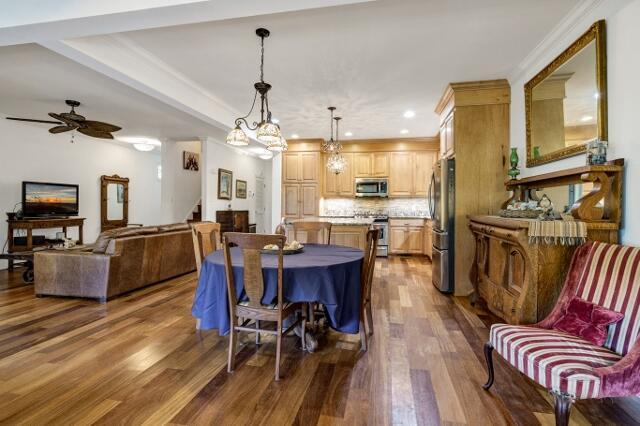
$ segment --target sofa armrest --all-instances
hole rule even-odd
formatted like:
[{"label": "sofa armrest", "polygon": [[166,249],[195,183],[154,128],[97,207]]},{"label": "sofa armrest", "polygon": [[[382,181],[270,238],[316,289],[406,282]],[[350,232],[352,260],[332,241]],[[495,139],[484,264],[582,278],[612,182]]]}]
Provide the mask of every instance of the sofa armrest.
[{"label": "sofa armrest", "polygon": [[106,299],[110,264],[112,256],[79,251],[69,252],[44,251],[34,254],[34,271],[35,279],[34,286],[36,295],[46,295],[69,296]]},{"label": "sofa armrest", "polygon": [[629,352],[618,362],[612,366],[597,368],[593,371],[600,377],[601,381],[600,395],[603,397],[619,397],[640,395],[640,338],[633,346]]}]

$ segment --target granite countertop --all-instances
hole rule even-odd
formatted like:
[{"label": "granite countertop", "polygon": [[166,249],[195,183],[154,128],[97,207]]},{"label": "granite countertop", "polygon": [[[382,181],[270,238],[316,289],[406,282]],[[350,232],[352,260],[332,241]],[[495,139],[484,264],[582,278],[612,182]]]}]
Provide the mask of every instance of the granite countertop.
[{"label": "granite countertop", "polygon": [[[330,217],[324,216],[313,220],[325,222],[329,222],[335,226],[359,226],[357,225],[370,226],[374,222],[374,218],[366,218],[342,217]],[[306,221],[304,220],[298,220],[301,221]]]}]

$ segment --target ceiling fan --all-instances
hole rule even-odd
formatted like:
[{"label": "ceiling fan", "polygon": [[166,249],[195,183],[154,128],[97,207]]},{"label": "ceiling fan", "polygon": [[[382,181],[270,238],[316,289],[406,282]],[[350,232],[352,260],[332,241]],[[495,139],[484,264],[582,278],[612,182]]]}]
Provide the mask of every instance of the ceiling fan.
[{"label": "ceiling fan", "polygon": [[67,113],[50,113],[47,115],[59,121],[54,121],[33,119],[10,117],[5,117],[10,120],[52,124],[57,125],[49,129],[49,132],[55,134],[75,130],[85,135],[92,137],[106,139],[114,139],[111,133],[122,129],[120,127],[104,122],[88,120],[83,116],[75,112],[75,107],[80,106],[80,102],[73,100],[66,100],[65,103],[71,107],[71,111]]}]

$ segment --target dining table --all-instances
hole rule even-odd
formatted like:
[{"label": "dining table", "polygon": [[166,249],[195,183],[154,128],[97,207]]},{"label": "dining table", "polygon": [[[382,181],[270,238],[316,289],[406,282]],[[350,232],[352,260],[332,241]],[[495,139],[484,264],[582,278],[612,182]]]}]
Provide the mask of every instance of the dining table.
[{"label": "dining table", "polygon": [[[300,253],[285,255],[283,259],[283,297],[288,302],[320,302],[324,307],[326,320],[329,327],[340,332],[354,334],[359,332],[361,280],[361,273],[364,255],[363,251],[356,248],[334,245],[306,244]],[[201,330],[217,329],[220,335],[228,335],[230,328],[229,307],[223,250],[217,250],[206,256],[202,266],[192,308],[192,315],[199,320]],[[277,302],[277,275],[278,255],[263,252],[261,256],[263,271],[264,293],[261,301],[264,306]],[[238,300],[245,298],[243,286],[243,256],[240,247],[231,247],[232,267]]]}]

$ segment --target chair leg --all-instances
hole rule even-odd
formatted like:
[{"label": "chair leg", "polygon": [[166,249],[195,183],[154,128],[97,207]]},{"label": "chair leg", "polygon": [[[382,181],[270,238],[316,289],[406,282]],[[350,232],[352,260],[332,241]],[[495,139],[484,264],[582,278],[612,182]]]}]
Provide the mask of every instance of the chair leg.
[{"label": "chair leg", "polygon": [[235,329],[235,325],[236,324],[232,323],[230,332],[229,341],[228,365],[228,372],[231,373],[234,369],[235,359],[237,340],[237,333]]},{"label": "chair leg", "polygon": [[260,333],[258,330],[260,326],[260,322],[259,320],[255,320],[256,336],[256,337],[255,341],[256,345],[260,345]]},{"label": "chair leg", "polygon": [[368,302],[366,308],[368,327],[368,332],[369,336],[374,334],[374,330],[372,314],[372,309],[371,304],[372,303]]},{"label": "chair leg", "polygon": [[483,390],[487,390],[493,385],[494,381],[494,370],[492,354],[494,349],[491,343],[487,342],[484,346],[484,352],[487,365],[488,373],[488,378],[487,382],[483,386]]},{"label": "chair leg", "polygon": [[365,352],[368,350],[367,333],[365,327],[365,323],[363,319],[361,319],[360,322],[359,326],[360,332],[361,348],[360,349]]},{"label": "chair leg", "polygon": [[310,315],[309,316],[309,320],[311,324],[311,327],[314,332],[318,330],[316,330],[315,311],[315,303],[310,303],[309,306]]},{"label": "chair leg", "polygon": [[[302,313],[301,332],[301,342],[302,350],[306,352],[306,313],[305,315],[303,311]],[[304,311],[304,310],[305,309],[301,310]]]},{"label": "chair leg", "polygon": [[275,380],[278,381],[280,380],[280,361],[281,357],[282,335],[282,330],[281,325],[282,324],[278,323],[279,331],[278,329],[278,333],[276,336],[276,357],[275,376]]},{"label": "chair leg", "polygon": [[555,414],[556,426],[567,426],[569,422],[570,413],[573,401],[573,399],[569,395],[552,392],[555,402]]}]

